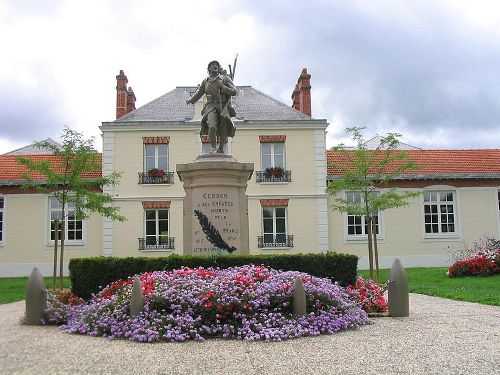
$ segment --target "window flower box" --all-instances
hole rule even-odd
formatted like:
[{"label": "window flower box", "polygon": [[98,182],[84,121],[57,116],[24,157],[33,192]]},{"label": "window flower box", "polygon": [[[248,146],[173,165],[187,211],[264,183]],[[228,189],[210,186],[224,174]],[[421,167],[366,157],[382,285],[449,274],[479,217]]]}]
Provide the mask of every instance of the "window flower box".
[{"label": "window flower box", "polygon": [[278,178],[283,176],[284,172],[283,168],[279,167],[269,167],[271,168],[266,168],[265,173],[266,177],[270,178],[271,177],[278,177]]},{"label": "window flower box", "polygon": [[147,173],[149,177],[164,177],[165,175],[165,171],[162,169],[153,168],[149,170],[148,169]]}]

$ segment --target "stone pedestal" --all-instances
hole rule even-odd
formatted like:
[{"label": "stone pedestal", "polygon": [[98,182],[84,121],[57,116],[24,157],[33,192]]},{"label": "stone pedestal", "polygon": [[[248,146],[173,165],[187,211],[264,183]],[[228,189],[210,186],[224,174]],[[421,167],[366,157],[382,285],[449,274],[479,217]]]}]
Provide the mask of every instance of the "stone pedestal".
[{"label": "stone pedestal", "polygon": [[184,255],[208,255],[221,251],[234,254],[249,254],[248,209],[248,200],[246,194],[247,183],[253,172],[254,168],[253,163],[239,163],[231,155],[219,154],[199,155],[194,162],[186,164],[177,164],[176,168],[179,178],[183,183],[186,195],[183,201],[184,205],[183,220],[183,239]]}]

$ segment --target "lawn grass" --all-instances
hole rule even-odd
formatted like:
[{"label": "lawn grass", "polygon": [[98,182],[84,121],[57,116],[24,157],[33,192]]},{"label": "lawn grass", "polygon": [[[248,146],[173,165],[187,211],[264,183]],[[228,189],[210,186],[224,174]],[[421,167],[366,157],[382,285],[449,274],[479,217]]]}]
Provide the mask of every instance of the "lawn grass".
[{"label": "lawn grass", "polygon": [[[447,268],[407,268],[406,272],[408,276],[409,288],[410,292],[446,298],[456,300],[480,303],[490,305],[500,306],[500,274],[483,277],[466,277],[450,278],[446,276]],[[389,273],[389,269],[380,270],[381,283],[385,283],[388,279]],[[358,274],[368,279],[369,275],[369,270],[358,270]]]},{"label": "lawn grass", "polygon": [[[0,278],[0,304],[3,304],[17,301],[25,299],[26,288],[28,277],[21,277],[17,278]],[[44,279],[45,285],[48,289],[52,287],[52,277],[45,277]],[[63,280],[63,284],[64,288],[70,288],[71,285],[69,277],[65,277]],[[57,281],[57,287],[59,284],[59,278]]]}]

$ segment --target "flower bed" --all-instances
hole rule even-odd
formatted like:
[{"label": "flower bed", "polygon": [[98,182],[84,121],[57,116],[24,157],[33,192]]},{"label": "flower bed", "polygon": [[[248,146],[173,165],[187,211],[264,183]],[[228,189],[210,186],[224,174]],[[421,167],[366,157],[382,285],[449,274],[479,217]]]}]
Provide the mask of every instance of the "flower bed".
[{"label": "flower bed", "polygon": [[388,311],[388,306],[383,294],[385,290],[372,280],[370,279],[367,280],[360,276],[358,276],[355,284],[346,288],[346,290],[350,297],[352,299],[360,305],[368,314],[384,313]]},{"label": "flower bed", "polygon": [[446,274],[450,277],[471,276],[486,276],[498,273],[500,273],[500,240],[485,236],[471,245],[466,244],[461,248],[458,249],[453,256],[455,262],[449,268]]},{"label": "flower bed", "polygon": [[[456,262],[451,266],[449,268],[447,274],[449,277],[470,276],[486,276],[498,273],[500,273],[500,267],[498,261],[492,260],[481,253],[479,254],[477,253],[470,258]],[[498,259],[499,253],[500,255],[500,250],[497,250],[497,254],[495,259]]]},{"label": "flower bed", "polygon": [[[184,268],[172,271],[156,271],[139,275],[145,298],[144,311],[135,317],[129,316],[129,304],[132,287],[132,279],[116,281],[105,288],[86,304],[62,307],[58,304],[50,304],[45,317],[46,324],[61,324],[65,332],[126,339],[143,342],[201,340],[212,337],[254,340],[278,341],[296,337],[333,333],[343,329],[355,328],[370,322],[365,311],[354,303],[343,288],[325,279],[313,277],[307,274],[294,271],[283,272],[261,266],[244,266],[225,269]],[[293,316],[293,286],[296,276],[300,276],[304,284],[307,300],[307,315]]]},{"label": "flower bed", "polygon": [[82,299],[78,298],[75,294],[68,290],[62,291],[49,291],[48,296],[47,294],[48,310],[45,311],[51,314],[46,316],[46,324],[59,324],[68,320],[68,314],[74,306],[81,305],[86,302]]}]

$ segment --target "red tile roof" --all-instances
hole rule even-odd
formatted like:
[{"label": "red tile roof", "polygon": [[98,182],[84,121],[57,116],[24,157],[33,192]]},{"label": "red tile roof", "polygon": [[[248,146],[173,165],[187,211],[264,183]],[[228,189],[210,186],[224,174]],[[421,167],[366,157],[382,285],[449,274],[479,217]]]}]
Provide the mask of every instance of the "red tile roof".
[{"label": "red tile roof", "polygon": [[[11,182],[18,181],[23,181],[22,174],[28,172],[27,168],[16,161],[16,158],[20,156],[32,159],[38,161],[49,160],[53,165],[57,166],[57,169],[60,173],[63,169],[60,160],[56,155],[50,154],[42,154],[38,155],[0,155],[0,181],[7,181]],[[85,177],[92,178],[96,178],[101,176],[101,171],[85,174]],[[35,172],[32,176],[33,180],[43,181],[45,177]]]},{"label": "red tile roof", "polygon": [[[476,149],[474,150],[411,150],[405,151],[413,161],[420,168],[404,173],[409,178],[431,178],[434,176],[455,176],[455,178],[466,175],[483,176],[500,175],[500,149]],[[336,176],[342,174],[340,169],[330,164],[335,163],[341,163],[343,158],[341,153],[327,150],[327,161],[328,165],[327,172],[328,176]]]},{"label": "red tile roof", "polygon": [[[473,175],[477,177],[481,175],[500,175],[500,149],[478,149],[474,150],[411,150],[405,151],[419,168],[405,173],[410,178],[418,178],[424,176],[451,176]],[[15,159],[20,155],[0,155],[0,181],[22,181],[22,174],[28,171],[26,167],[18,163]],[[332,163],[341,163],[342,159],[342,155],[338,152],[327,150],[327,176],[334,176],[340,175],[341,171],[333,166]],[[48,160],[57,166],[58,160],[57,156],[50,154],[43,154],[41,155],[28,155],[24,156],[37,160]],[[88,174],[85,176],[91,178],[101,176],[101,171]],[[43,181],[43,176],[35,173],[32,179]]]}]

